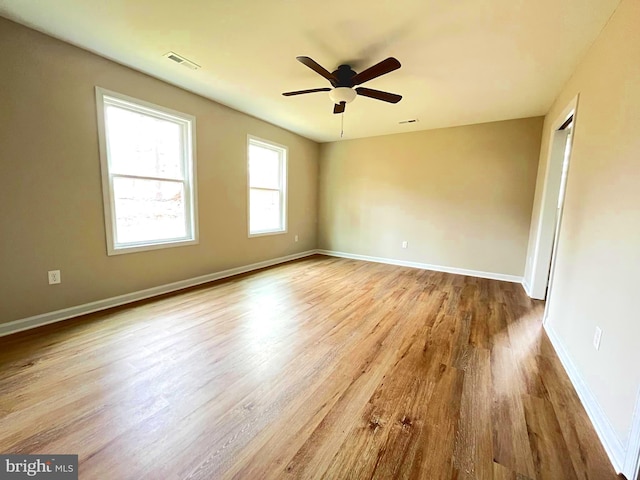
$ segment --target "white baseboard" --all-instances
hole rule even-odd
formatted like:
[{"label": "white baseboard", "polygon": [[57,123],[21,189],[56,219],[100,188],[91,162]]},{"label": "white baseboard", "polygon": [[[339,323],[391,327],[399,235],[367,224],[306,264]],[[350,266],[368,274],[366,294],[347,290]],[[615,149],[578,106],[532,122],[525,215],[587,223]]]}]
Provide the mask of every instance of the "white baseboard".
[{"label": "white baseboard", "polygon": [[551,326],[549,322],[545,322],[544,328],[548,336],[584,407],[609,458],[617,474],[618,473],[623,473],[624,462],[626,453],[625,449],[595,396],[582,377],[562,343],[560,338]]},{"label": "white baseboard", "polygon": [[639,391],[636,398],[637,398],[632,419],[632,425],[629,439],[629,443],[627,447],[626,456],[622,473],[629,479],[640,479],[640,391]]},{"label": "white baseboard", "polygon": [[0,337],[90,313],[164,294],[213,281],[252,271],[301,258],[315,254],[317,250],[310,250],[303,252],[289,255],[201,276],[126,294],[55,311],[29,317],[5,323],[0,325]]},{"label": "white baseboard", "polygon": [[519,276],[488,272],[436,265],[408,261],[377,257],[327,250],[318,249],[317,253],[330,256],[388,264],[435,271],[462,275],[518,283],[522,283],[523,278]]},{"label": "white baseboard", "polygon": [[531,288],[526,278],[527,277],[523,277],[522,282],[523,287],[527,296],[531,297]]},{"label": "white baseboard", "polygon": [[201,276],[122,295],[25,318],[5,323],[0,325],[0,337],[79,316],[164,294],[209,282],[229,277],[308,256],[318,253],[330,256],[383,263],[470,276],[518,283],[522,282],[523,277],[464,269],[375,257],[325,250],[309,250],[304,252],[281,257]]}]

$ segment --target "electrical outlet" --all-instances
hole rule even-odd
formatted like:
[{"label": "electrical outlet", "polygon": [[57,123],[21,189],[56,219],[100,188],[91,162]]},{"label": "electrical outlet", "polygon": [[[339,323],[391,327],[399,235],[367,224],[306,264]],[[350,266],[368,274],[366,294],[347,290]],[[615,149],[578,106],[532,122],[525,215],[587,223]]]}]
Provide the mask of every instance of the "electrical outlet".
[{"label": "electrical outlet", "polygon": [[407,241],[403,241],[402,244],[402,248],[404,249],[408,248],[408,243]]},{"label": "electrical outlet", "polygon": [[52,271],[48,271],[48,283],[51,284],[60,284],[61,282],[61,275],[60,270],[56,270]]},{"label": "electrical outlet", "polygon": [[602,330],[600,327],[596,327],[593,339],[593,345],[596,350],[599,350],[601,339],[602,334]]},{"label": "electrical outlet", "polygon": [[297,242],[299,241],[299,236],[296,234],[294,238],[294,241]]}]

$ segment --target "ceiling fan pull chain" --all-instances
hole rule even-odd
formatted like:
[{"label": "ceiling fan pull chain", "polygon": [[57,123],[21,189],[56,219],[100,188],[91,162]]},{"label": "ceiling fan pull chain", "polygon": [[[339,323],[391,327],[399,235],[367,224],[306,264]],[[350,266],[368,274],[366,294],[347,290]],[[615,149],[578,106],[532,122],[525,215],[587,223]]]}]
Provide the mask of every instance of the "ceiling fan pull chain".
[{"label": "ceiling fan pull chain", "polygon": [[341,115],[341,130],[340,137],[343,138],[344,132],[344,110]]}]

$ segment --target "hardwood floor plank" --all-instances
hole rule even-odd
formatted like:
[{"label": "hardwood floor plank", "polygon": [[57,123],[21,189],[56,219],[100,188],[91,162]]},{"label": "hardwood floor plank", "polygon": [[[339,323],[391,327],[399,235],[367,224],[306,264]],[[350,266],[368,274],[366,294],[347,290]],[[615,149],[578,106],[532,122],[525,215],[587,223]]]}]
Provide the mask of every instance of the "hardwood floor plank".
[{"label": "hardwood floor plank", "polygon": [[514,361],[519,368],[519,377],[524,393],[543,398],[549,398],[539,370],[538,356],[544,348],[541,338],[546,338],[543,333],[542,326],[537,322],[533,321],[534,317],[531,311],[519,306],[513,306],[505,305],[504,310],[507,319],[509,340],[511,345],[511,350]]},{"label": "hardwood floor plank", "polygon": [[502,347],[494,347],[491,351],[491,362],[493,397],[492,419],[494,432],[493,439],[494,458],[496,462],[516,472],[527,476],[535,480],[536,478],[532,454],[529,441],[522,400],[523,388],[520,381],[519,367],[515,362],[510,349]]},{"label": "hardwood floor plank", "polygon": [[514,472],[503,466],[497,463],[493,463],[493,480],[533,480],[523,475],[515,472]]},{"label": "hardwood floor plank", "polygon": [[460,478],[476,478],[480,479],[492,477],[493,466],[492,413],[492,394],[490,353],[487,349],[473,348],[465,375],[460,408],[460,418],[457,431],[454,456],[454,463],[456,470],[461,474]]},{"label": "hardwood floor plank", "polygon": [[8,453],[78,453],[80,479],[225,479],[398,478],[490,480],[616,479],[578,397],[540,325],[543,303],[530,300],[517,284],[359,261],[316,256],[9,336],[0,339],[0,451]]},{"label": "hardwood floor plank", "polygon": [[[416,438],[415,444],[409,446],[415,451],[413,465],[411,471],[401,463],[400,468],[394,465],[393,457],[387,456],[388,462],[383,466],[390,472],[392,466],[399,472],[407,472],[399,478],[419,478],[427,475],[436,480],[440,479],[445,480],[452,476],[454,444],[459,417],[461,395],[463,383],[464,373],[453,367],[441,365],[440,369],[441,375],[435,385],[430,404],[427,407],[423,422],[425,427]],[[377,478],[390,478],[382,475]],[[381,467],[378,471],[385,472]],[[415,417],[420,419],[419,414]]]},{"label": "hardwood floor plank", "polygon": [[475,347],[480,348],[489,349],[491,345],[490,342],[489,323],[487,320],[490,314],[491,302],[478,301],[470,307],[470,331],[469,344]]},{"label": "hardwood floor plank", "polygon": [[562,438],[561,430],[552,407],[546,400],[527,395],[524,398],[524,404],[527,427],[536,470],[536,478],[551,478],[555,475],[565,480],[573,480],[577,478],[574,471],[566,444],[556,439]]},{"label": "hardwood floor plank", "polygon": [[566,374],[558,358],[554,356],[539,356],[539,362],[543,381],[549,393],[549,397],[573,466],[577,477],[582,480],[591,480],[613,478],[611,465],[606,461],[606,454],[585,411]]}]

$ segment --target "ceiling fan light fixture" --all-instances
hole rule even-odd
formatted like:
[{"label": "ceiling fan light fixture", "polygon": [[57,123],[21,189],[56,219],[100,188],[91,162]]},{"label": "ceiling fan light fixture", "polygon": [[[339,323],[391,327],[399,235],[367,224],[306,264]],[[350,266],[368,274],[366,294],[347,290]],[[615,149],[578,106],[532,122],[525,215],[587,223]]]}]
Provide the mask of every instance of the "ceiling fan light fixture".
[{"label": "ceiling fan light fixture", "polygon": [[329,95],[334,104],[340,104],[341,102],[350,103],[356,98],[357,94],[355,90],[351,88],[347,87],[337,87],[329,92]]},{"label": "ceiling fan light fixture", "polygon": [[283,96],[292,96],[327,91],[331,100],[334,104],[333,109],[333,114],[343,114],[347,103],[352,102],[358,95],[389,103],[397,103],[402,99],[401,95],[391,93],[359,86],[364,83],[398,69],[402,66],[397,59],[390,57],[359,73],[355,72],[350,66],[345,64],[341,65],[334,72],[330,72],[309,57],[299,56],[295,58],[301,63],[330,82],[333,88],[321,88],[284,92]]}]

